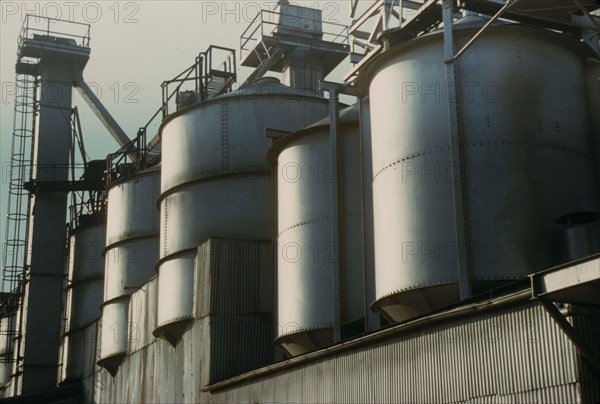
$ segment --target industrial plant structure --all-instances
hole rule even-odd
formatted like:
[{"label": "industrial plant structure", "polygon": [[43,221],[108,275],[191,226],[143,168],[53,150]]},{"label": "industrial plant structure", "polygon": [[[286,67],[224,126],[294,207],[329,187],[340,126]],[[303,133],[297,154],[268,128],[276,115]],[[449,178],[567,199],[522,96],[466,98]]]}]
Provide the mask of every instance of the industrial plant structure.
[{"label": "industrial plant structure", "polygon": [[[299,403],[504,402],[597,403],[600,399],[600,56],[598,2],[591,0],[376,0],[357,13],[359,0],[351,0],[349,26],[326,22],[319,10],[281,2],[276,11],[262,11],[242,35],[240,51],[212,45],[179,75],[162,83],[163,97],[159,110],[133,137],[126,134],[86,84],[83,73],[90,54],[90,26],[71,22],[72,32],[55,32],[51,18],[41,30],[26,20],[19,41],[13,138],[0,312],[0,402],[97,403],[295,402]],[[105,159],[87,160],[76,106],[72,106],[72,90],[77,89],[121,148]],[[324,80],[342,61],[349,59],[353,66],[341,84]],[[254,72],[236,88],[238,60]],[[162,118],[158,133],[149,133],[149,124]],[[339,101],[342,94],[356,100],[351,106]]]}]

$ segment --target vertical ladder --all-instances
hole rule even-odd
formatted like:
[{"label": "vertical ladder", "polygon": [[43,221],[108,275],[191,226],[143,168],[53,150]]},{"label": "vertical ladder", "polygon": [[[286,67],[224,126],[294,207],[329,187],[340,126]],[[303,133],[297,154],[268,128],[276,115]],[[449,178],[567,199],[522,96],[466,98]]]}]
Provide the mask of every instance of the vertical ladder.
[{"label": "vertical ladder", "polygon": [[[14,117],[10,164],[5,178],[8,179],[8,194],[6,224],[2,262],[2,274],[1,281],[2,291],[10,294],[9,303],[2,314],[10,317],[7,326],[0,330],[1,337],[8,342],[7,352],[14,352],[13,345],[20,335],[15,322],[16,316],[10,315],[18,310],[22,302],[24,280],[27,267],[29,196],[29,194],[23,187],[24,182],[28,181],[31,174],[32,164],[32,145],[37,105],[36,97],[37,77],[31,75],[18,73],[15,81],[16,91],[14,107]],[[17,361],[18,355],[5,355],[0,360],[5,363]]]}]

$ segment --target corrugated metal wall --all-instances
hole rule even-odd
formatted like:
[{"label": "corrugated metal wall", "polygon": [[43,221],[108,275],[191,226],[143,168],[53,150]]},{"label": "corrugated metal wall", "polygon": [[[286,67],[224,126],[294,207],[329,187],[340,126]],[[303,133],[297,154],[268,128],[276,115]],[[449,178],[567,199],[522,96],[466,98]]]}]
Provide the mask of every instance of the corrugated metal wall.
[{"label": "corrugated metal wall", "polygon": [[[132,320],[130,352],[115,378],[97,367],[90,357],[97,355],[95,344],[88,343],[90,360],[85,367],[87,377],[84,382],[87,402],[108,403],[205,403],[261,402],[294,403],[433,403],[555,403],[596,402],[599,398],[597,385],[571,343],[538,302],[525,302],[490,311],[486,311],[411,329],[398,328],[379,340],[369,339],[346,350],[290,366],[277,367],[272,371],[211,393],[202,393],[201,389],[210,381],[222,376],[210,368],[211,352],[215,361],[249,363],[235,341],[268,336],[246,329],[254,325],[245,314],[234,314],[222,323],[210,319],[210,315],[195,320],[176,348],[151,336],[156,306],[157,283],[154,279],[132,295],[130,314]],[[206,249],[197,268],[217,269],[216,261],[251,271],[257,260],[257,252],[248,244],[235,247],[246,253],[224,259],[222,245],[218,249],[214,243],[211,251]],[[197,285],[210,283],[211,295],[234,293],[238,302],[258,307],[255,300],[249,299],[234,286],[227,291],[228,283],[245,281],[225,272],[219,275],[213,272],[211,278],[195,276]],[[597,337],[600,333],[600,316],[587,310],[574,313],[573,323],[597,351]],[[222,314],[245,306],[238,304],[233,300],[208,306]],[[221,338],[222,343],[217,350],[209,346],[213,338]],[[205,307],[198,298],[196,304],[197,316]],[[95,324],[87,329],[92,338],[99,328]]]},{"label": "corrugated metal wall", "polygon": [[[347,403],[376,402],[380,403],[487,402],[543,402],[558,403],[579,402],[579,389],[576,352],[570,342],[541,306],[534,302],[495,312],[489,312],[406,333],[324,359],[215,393],[212,397],[213,402],[231,402],[246,388],[268,392],[259,398],[258,402],[324,402]],[[243,402],[257,398],[245,396]]]},{"label": "corrugated metal wall", "polygon": [[[583,308],[573,307],[572,324],[577,330],[579,334],[593,352],[600,357],[600,310],[596,310],[588,308]],[[584,362],[580,360],[579,364],[580,368],[580,376],[582,387],[582,403],[600,403],[600,381],[596,379],[590,370]]]},{"label": "corrugated metal wall", "polygon": [[202,292],[196,293],[195,305],[196,309],[196,318],[200,318],[205,336],[203,341],[205,348],[203,356],[208,362],[201,377],[207,383],[213,383],[272,363],[274,346],[270,342],[274,339],[272,309],[272,282],[263,282],[272,279],[272,270],[268,264],[270,251],[269,244],[237,240],[210,239],[199,248],[196,263],[196,290]]},{"label": "corrugated metal wall", "polygon": [[[104,370],[86,380],[87,398],[95,389],[94,402],[171,403],[175,402],[190,403],[208,402],[217,403],[251,402],[302,403],[430,403],[435,402],[458,403],[589,403],[597,401],[597,385],[589,378],[585,386],[578,375],[578,366],[586,367],[577,358],[574,348],[542,307],[535,303],[528,303],[495,312],[489,312],[397,335],[344,352],[271,373],[210,394],[201,392],[204,383],[199,376],[206,359],[203,341],[206,337],[206,329],[202,321],[196,321],[176,349],[160,339],[129,355],[114,379]],[[599,319],[580,316],[589,326],[590,336],[596,335]]]}]

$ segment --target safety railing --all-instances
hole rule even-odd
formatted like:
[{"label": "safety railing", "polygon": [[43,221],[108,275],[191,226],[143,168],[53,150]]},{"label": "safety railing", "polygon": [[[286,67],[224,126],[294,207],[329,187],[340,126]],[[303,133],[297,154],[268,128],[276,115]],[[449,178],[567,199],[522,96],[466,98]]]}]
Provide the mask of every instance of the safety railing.
[{"label": "safety railing", "polygon": [[81,47],[89,47],[90,41],[90,25],[83,23],[29,14],[25,16],[18,40],[19,50],[23,46],[26,40],[31,39],[35,39],[35,36],[60,38],[68,40],[72,40],[74,45]]},{"label": "safety railing", "polygon": [[[241,36],[240,42],[241,58],[244,59],[259,44],[267,37],[269,38],[282,37],[286,36],[303,38],[303,40],[311,40],[333,44],[349,46],[349,29],[346,25],[325,21],[318,17],[317,10],[302,8],[288,8],[284,7],[278,11],[263,10],[255,17]],[[286,12],[286,10],[295,10],[292,12]]]},{"label": "safety railing", "polygon": [[[149,123],[144,127],[146,128],[159,113],[162,112],[162,119],[166,118],[170,114],[171,108],[171,104],[178,101],[177,96],[185,89],[192,91],[198,95],[199,100],[205,100],[226,93],[230,91],[237,78],[237,72],[235,50],[215,45],[211,45],[205,52],[201,52],[196,58],[194,64],[189,67],[172,79],[164,81],[161,85],[162,93],[162,107],[151,119]],[[188,87],[191,83],[192,87]]]},{"label": "safety railing", "polygon": [[[116,152],[107,156],[106,181],[106,185],[108,186],[118,179],[131,175],[140,170],[146,167],[147,144],[146,137],[146,132],[145,128],[141,128],[135,138]],[[133,161],[131,156],[136,156],[137,161]]]}]

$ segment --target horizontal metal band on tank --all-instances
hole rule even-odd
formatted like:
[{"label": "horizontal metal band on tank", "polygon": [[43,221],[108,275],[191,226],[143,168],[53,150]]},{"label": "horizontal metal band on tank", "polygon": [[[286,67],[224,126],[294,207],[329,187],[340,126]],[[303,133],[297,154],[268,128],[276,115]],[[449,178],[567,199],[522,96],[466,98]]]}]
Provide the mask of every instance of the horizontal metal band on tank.
[{"label": "horizontal metal band on tank", "polygon": [[[432,286],[438,286],[456,284],[458,283],[458,279],[454,279],[452,280],[445,280],[433,282],[419,284],[410,286],[410,287],[398,289],[387,293],[381,296],[378,300],[403,292],[426,288]],[[517,281],[522,280],[527,278],[521,274],[502,274],[504,275],[492,276],[475,277],[471,278],[472,283],[478,281],[495,280],[513,280]]]},{"label": "horizontal metal band on tank", "polygon": [[491,280],[521,280],[526,278],[521,274],[515,274],[505,273],[501,275],[489,276],[476,276],[472,277],[472,281]]},{"label": "horizontal metal band on tank", "polygon": [[[458,284],[458,278],[452,278],[454,279],[435,281],[437,282],[432,282],[414,285],[406,288],[400,288],[382,295],[382,296],[377,299],[378,300],[384,299],[388,297],[392,296],[398,293],[409,291],[417,289],[422,289],[426,287],[449,285]],[[375,302],[371,305],[373,305],[378,302]]]},{"label": "horizontal metal band on tank", "polygon": [[140,232],[139,234],[132,237],[117,241],[105,247],[102,252],[102,255],[105,256],[108,251],[114,248],[122,245],[129,244],[136,241],[150,239],[159,237],[159,231],[153,231],[151,232]]},{"label": "horizontal metal band on tank", "polygon": [[114,352],[106,356],[104,356],[100,357],[100,361],[105,361],[109,359],[125,355],[127,354],[127,351],[120,351],[118,352]]},{"label": "horizontal metal band on tank", "polygon": [[63,336],[70,336],[70,335],[75,333],[86,329],[90,326],[97,322],[102,316],[100,315],[99,317],[84,324],[75,328],[70,328],[68,332],[63,333]]},{"label": "horizontal metal band on tank", "polygon": [[454,307],[447,308],[443,311],[439,310],[410,321],[378,330],[370,334],[296,357],[231,378],[227,380],[203,387],[201,392],[211,392],[234,386],[244,382],[303,364],[312,362],[324,357],[330,356],[354,349],[355,347],[378,341],[413,329],[422,326],[457,317],[489,310],[529,300],[532,294],[530,287],[517,292],[497,298],[484,300],[468,304],[458,304]]},{"label": "horizontal metal band on tank", "polygon": [[106,215],[103,215],[102,218],[97,220],[97,221],[90,223],[81,224],[73,229],[69,229],[69,233],[68,236],[70,237],[79,233],[83,231],[92,229],[92,228],[105,226],[107,223]]},{"label": "horizontal metal band on tank", "polygon": [[99,307],[102,308],[113,303],[124,300],[129,300],[131,296],[131,295],[134,291],[132,289],[132,291],[126,294],[112,298],[109,300],[102,302]]},{"label": "horizontal metal band on tank", "polygon": [[333,324],[331,325],[316,325],[312,327],[305,327],[299,328],[293,331],[287,332],[278,336],[275,340],[275,341],[279,341],[284,338],[286,337],[295,335],[299,333],[307,332],[317,330],[324,330],[331,329],[333,328]]},{"label": "horizontal metal band on tank", "polygon": [[328,102],[326,98],[307,93],[305,94],[297,92],[286,94],[265,91],[264,93],[248,94],[235,94],[231,96],[225,95],[216,97],[209,100],[197,103],[184,108],[169,115],[162,121],[158,133],[159,138],[162,140],[163,133],[163,128],[171,121],[196,109],[201,108],[213,104],[225,104],[230,102],[234,102],[247,99],[249,101],[260,99],[261,97],[267,97],[272,100],[281,99],[288,101],[292,99],[295,101],[307,100]]},{"label": "horizontal metal band on tank", "polygon": [[[514,34],[515,28],[526,33],[528,38],[534,38],[543,39],[562,46],[585,57],[597,58],[597,56],[591,48],[582,42],[574,42],[572,39],[561,34],[521,24],[511,23],[492,26],[482,37],[483,38],[505,33]],[[412,48],[421,47],[424,43],[432,41],[439,41],[439,37],[443,35],[443,31],[435,31],[415,38],[408,41],[396,44],[390,49],[382,53],[366,64],[360,72],[364,79],[357,80],[357,92],[360,98],[369,94],[369,86],[370,81],[366,78],[370,76],[386,62],[399,54]],[[481,27],[465,26],[456,25],[453,29],[455,35],[459,38],[478,32]]]},{"label": "horizontal metal band on tank", "polygon": [[201,178],[194,180],[185,182],[177,185],[167,190],[160,195],[156,203],[158,209],[160,209],[162,201],[172,194],[176,193],[181,190],[186,188],[191,185],[195,185],[200,184],[227,179],[243,178],[256,177],[268,177],[272,174],[270,171],[259,171],[245,172],[235,172],[217,175]]},{"label": "horizontal metal band on tank", "polygon": [[[322,222],[327,221],[330,219],[328,215],[327,217],[317,218],[299,223],[288,227],[282,230],[278,235],[279,236],[290,230],[306,225]],[[340,215],[340,217],[347,218],[361,218],[363,214],[359,213],[350,213],[346,214]]]},{"label": "horizontal metal band on tank", "polygon": [[147,169],[143,171],[136,172],[135,174],[127,175],[118,179],[114,181],[109,184],[106,190],[108,191],[112,188],[121,184],[129,182],[133,179],[140,178],[147,176],[152,176],[156,175],[156,172],[161,170],[160,165],[154,166]]},{"label": "horizontal metal band on tank", "polygon": [[[278,157],[285,147],[299,138],[316,134],[321,134],[321,131],[330,127],[329,122],[325,123],[318,123],[314,125],[282,137],[274,142],[267,152],[267,160],[272,166],[276,166],[278,162]],[[349,121],[347,122],[339,122],[338,127],[338,132],[343,134],[346,127],[357,126],[359,122],[357,121]],[[340,103],[340,108],[344,108],[344,105]],[[324,118],[328,120],[330,118]]]},{"label": "horizontal metal band on tank", "polygon": [[104,275],[98,275],[87,278],[81,279],[80,279],[76,281],[70,281],[65,290],[69,290],[82,284],[91,283],[89,282],[98,281],[104,281]]},{"label": "horizontal metal band on tank", "polygon": [[302,226],[316,223],[323,222],[330,220],[330,219],[329,215],[325,217],[317,218],[305,221],[288,227],[282,230],[278,235],[279,236],[280,236],[286,232],[295,228],[301,227]]},{"label": "horizontal metal band on tank", "polygon": [[[155,271],[159,272],[159,269],[160,265],[164,263],[173,259],[185,256],[190,254],[191,253],[197,253],[198,249],[198,247],[193,247],[195,248],[190,248],[178,251],[170,254],[161,258],[156,262],[155,267]],[[199,244],[201,245],[206,241],[204,241]],[[155,275],[158,276],[160,275]]]},{"label": "horizontal metal band on tank", "polygon": [[[474,148],[480,146],[519,146],[542,147],[554,149],[574,154],[587,160],[591,160],[591,156],[566,147],[547,143],[526,142],[498,141],[489,141],[487,142],[478,142],[466,143],[464,144],[466,148],[472,147]],[[450,146],[444,146],[426,150],[428,151],[417,152],[389,164],[377,172],[373,177],[373,181],[381,174],[385,171],[400,163],[411,160],[433,153],[446,151],[450,151]]]},{"label": "horizontal metal band on tank", "polygon": [[156,330],[157,330],[165,326],[172,324],[177,323],[188,320],[192,320],[195,318],[194,315],[188,315],[186,316],[180,316],[172,318],[164,322],[157,325],[155,329]]}]

